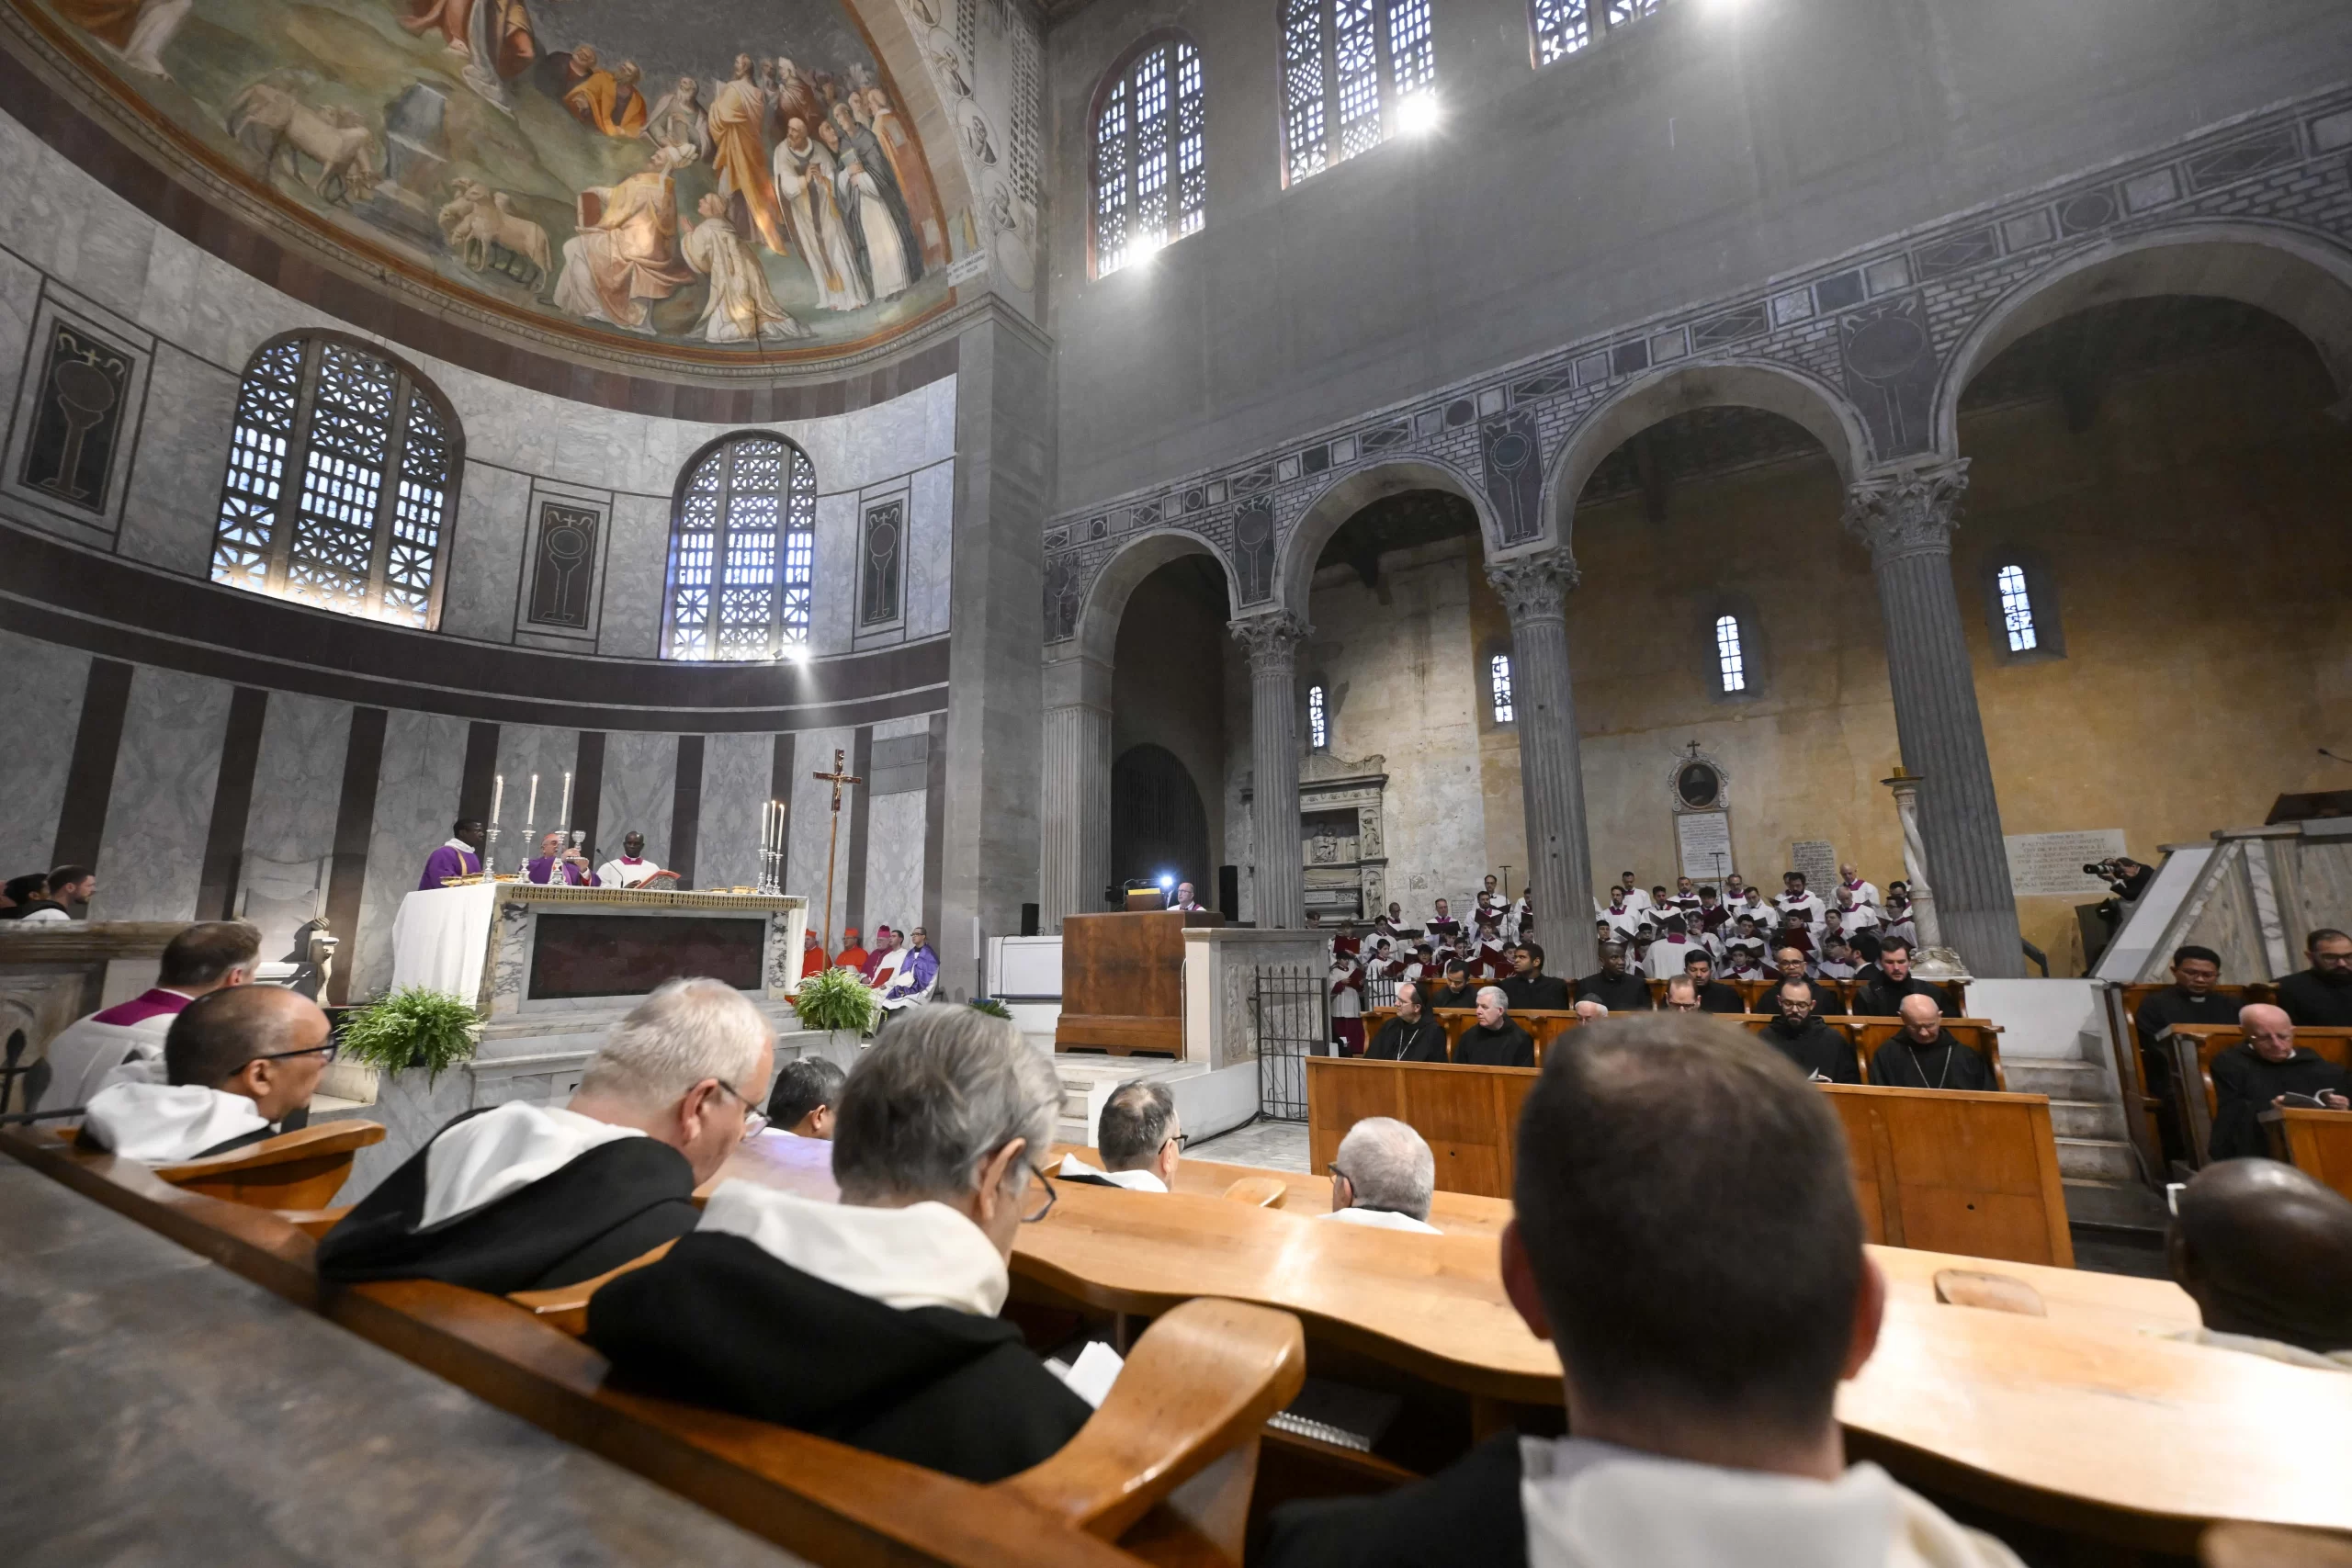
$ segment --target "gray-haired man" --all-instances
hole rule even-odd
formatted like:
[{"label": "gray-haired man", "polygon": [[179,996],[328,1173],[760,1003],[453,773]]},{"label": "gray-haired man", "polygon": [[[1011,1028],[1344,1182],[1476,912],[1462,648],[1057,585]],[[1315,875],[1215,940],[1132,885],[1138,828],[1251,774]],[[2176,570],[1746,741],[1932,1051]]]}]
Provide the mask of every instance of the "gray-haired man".
[{"label": "gray-haired man", "polygon": [[1377,1117],[1360,1120],[1348,1131],[1331,1162],[1332,1212],[1324,1218],[1339,1223],[1425,1234],[1442,1234],[1427,1222],[1434,1189],[1434,1156],[1428,1144],[1416,1130],[1399,1120]]}]

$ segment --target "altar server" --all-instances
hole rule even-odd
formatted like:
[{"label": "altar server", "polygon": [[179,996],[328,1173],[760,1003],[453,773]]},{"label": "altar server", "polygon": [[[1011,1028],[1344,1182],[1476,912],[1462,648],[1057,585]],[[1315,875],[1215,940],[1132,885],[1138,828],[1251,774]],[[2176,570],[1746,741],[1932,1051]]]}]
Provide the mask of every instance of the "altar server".
[{"label": "altar server", "polygon": [[537,884],[560,883],[571,886],[600,886],[597,874],[589,868],[585,857],[577,847],[571,844],[567,831],[556,829],[543,835],[540,854],[527,863],[526,874],[529,881]]},{"label": "altar server", "polygon": [[657,863],[642,858],[645,842],[642,833],[632,831],[625,835],[622,853],[597,868],[595,878],[597,885],[608,887],[625,888],[647,886],[658,880],[676,881],[675,874],[660,867]]},{"label": "altar server", "polygon": [[184,929],[166,945],[159,965],[157,984],[140,996],[77,1021],[50,1041],[45,1056],[51,1069],[47,1086],[33,1109],[85,1106],[112,1071],[128,1061],[161,1062],[169,1031],[179,1014],[198,997],[250,982],[257,963],[260,935],[249,923],[200,922]]},{"label": "altar server", "polygon": [[613,1027],[566,1107],[516,1100],[458,1116],[356,1206],[322,1242],[317,1258],[322,1277],[341,1282],[424,1277],[493,1293],[572,1284],[607,1271],[694,1229],[699,1215],[691,1196],[767,1118],[758,1111],[773,1066],[773,1028],[752,1003],[720,980],[673,979],[654,991]]},{"label": "altar server", "polygon": [[81,1140],[123,1157],[159,1165],[222,1154],[269,1138],[288,1114],[307,1105],[334,1050],[328,1018],[315,1002],[284,987],[242,986],[220,989],[188,1003],[177,1015],[164,1041],[164,1082],[130,1077],[123,1068],[89,1100]]},{"label": "altar server", "polygon": [[429,854],[417,885],[418,891],[439,889],[448,878],[480,874],[482,869],[481,852],[487,838],[483,822],[473,819],[460,819],[453,824],[452,838]]}]

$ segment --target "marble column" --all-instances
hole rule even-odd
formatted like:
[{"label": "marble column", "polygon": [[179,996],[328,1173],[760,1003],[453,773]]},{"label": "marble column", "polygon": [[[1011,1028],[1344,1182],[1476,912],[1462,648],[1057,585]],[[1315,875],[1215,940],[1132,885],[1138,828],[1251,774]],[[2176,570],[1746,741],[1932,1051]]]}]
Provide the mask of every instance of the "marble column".
[{"label": "marble column", "polygon": [[1257,859],[1253,876],[1255,924],[1261,929],[1302,929],[1305,925],[1303,842],[1298,795],[1300,756],[1297,736],[1296,649],[1313,628],[1287,611],[1229,622],[1229,629],[1244,649],[1250,665],[1252,695],[1253,827]]},{"label": "marble column", "polygon": [[1533,907],[1547,974],[1571,979],[1597,969],[1589,844],[1581,774],[1580,744],[1566,642],[1565,603],[1580,578],[1569,547],[1562,547],[1488,563],[1487,576],[1508,611],[1512,631],[1512,694],[1520,743],[1522,795]]},{"label": "marble column", "polygon": [[1883,469],[1862,477],[1848,490],[1845,526],[1871,548],[1885,628],[1890,680],[1902,761],[1909,773],[1926,775],[1919,795],[1919,828],[1944,939],[1981,978],[2021,977],[2025,970],[1999,814],[1951,563],[1951,539],[1967,484],[1967,460],[1952,462]]},{"label": "marble column", "polygon": [[1105,890],[1111,880],[1112,665],[1085,653],[1075,653],[1045,663],[1044,755],[1041,811],[1041,931],[1059,931],[1065,915],[1105,910]]}]

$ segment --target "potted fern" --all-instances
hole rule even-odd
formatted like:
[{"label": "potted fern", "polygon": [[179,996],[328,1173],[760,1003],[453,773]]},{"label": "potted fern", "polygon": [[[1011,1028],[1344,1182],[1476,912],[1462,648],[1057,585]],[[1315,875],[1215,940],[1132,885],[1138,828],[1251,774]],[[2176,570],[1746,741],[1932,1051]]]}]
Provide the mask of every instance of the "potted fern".
[{"label": "potted fern", "polygon": [[804,1030],[825,1033],[826,1039],[821,1054],[845,1067],[854,1065],[861,1038],[874,1032],[880,1010],[875,992],[853,971],[831,968],[803,977],[790,1001]]},{"label": "potted fern", "polygon": [[408,986],[356,1010],[344,1021],[338,1032],[344,1057],[382,1074],[423,1067],[432,1082],[445,1069],[472,1057],[483,1023],[472,1006],[458,997],[419,987]]}]

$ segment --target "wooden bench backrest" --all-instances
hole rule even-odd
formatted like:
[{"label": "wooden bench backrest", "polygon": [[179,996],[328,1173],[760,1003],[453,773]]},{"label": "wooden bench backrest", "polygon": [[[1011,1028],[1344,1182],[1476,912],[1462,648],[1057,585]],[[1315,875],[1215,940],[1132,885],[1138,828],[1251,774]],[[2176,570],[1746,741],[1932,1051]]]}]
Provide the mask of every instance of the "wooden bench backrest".
[{"label": "wooden bench backrest", "polygon": [[1514,1172],[1512,1148],[1519,1111],[1539,1075],[1537,1069],[1311,1057],[1305,1059],[1309,1110],[1310,1168],[1317,1175],[1327,1175],[1340,1141],[1356,1122],[1371,1116],[1393,1117],[1413,1126],[1430,1145],[1436,1160],[1435,1186],[1440,1190],[1508,1198]]},{"label": "wooden bench backrest", "polygon": [[[2003,1027],[1987,1020],[1947,1018],[1942,1027],[1962,1043],[1979,1051],[1992,1069],[1996,1084],[2006,1091],[2006,1075],[1999,1050],[1998,1039]],[[1855,1018],[1857,1048],[1862,1055],[1865,1073],[1878,1048],[1902,1032],[1903,1021],[1859,1017]]]},{"label": "wooden bench backrest", "polygon": [[2273,1157],[2292,1165],[2347,1198],[2352,1200],[2352,1112],[2298,1107],[2278,1107],[2259,1111]]},{"label": "wooden bench backrest", "polygon": [[[1577,1024],[1579,1019],[1572,1010],[1532,1010],[1510,1013],[1510,1020],[1527,1032],[1534,1044],[1536,1064],[1541,1066],[1544,1046]],[[1434,1009],[1429,1014],[1439,1021],[1446,1032],[1449,1058],[1464,1035],[1476,1021],[1475,1010]],[[1367,1043],[1386,1022],[1397,1015],[1394,1006],[1365,1010],[1363,1015]]]},{"label": "wooden bench backrest", "polygon": [[[2202,1086],[2207,1119],[2218,1111],[2218,1100],[2210,1071],[2214,1058],[2245,1038],[2244,1030],[2236,1024],[2177,1024],[2164,1032],[2175,1040],[2194,1040],[2198,1077]],[[2296,1028],[2293,1033],[2297,1046],[2309,1048],[2329,1062],[2352,1070],[2352,1028]],[[2198,1156],[2201,1164],[2204,1155],[2200,1139]]]},{"label": "wooden bench backrest", "polygon": [[1893,1246],[2071,1268],[2074,1260],[2048,1104],[2043,1096],[1825,1085],[1846,1132],[1856,1187],[1870,1240]]},{"label": "wooden bench backrest", "polygon": [[368,1121],[335,1121],[281,1134],[259,1144],[205,1159],[155,1166],[153,1174],[171,1184],[224,1201],[276,1210],[315,1210],[328,1205],[346,1183],[357,1150],[383,1142],[387,1134],[384,1126]]}]

